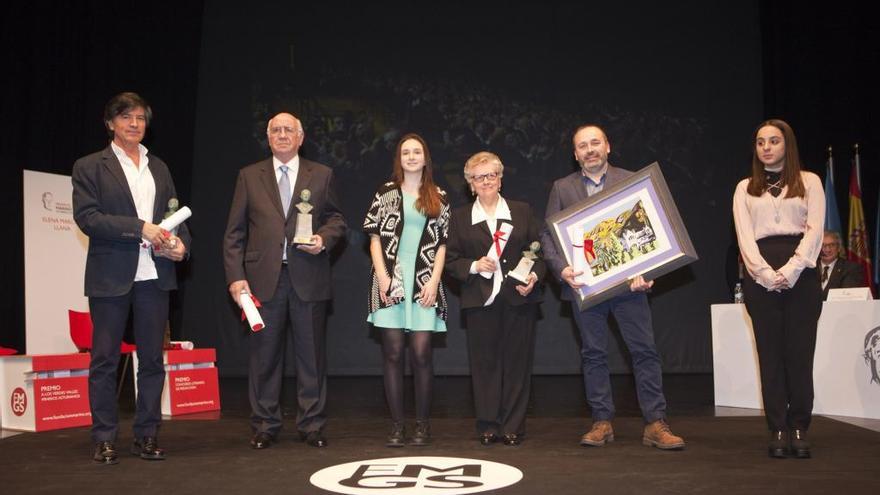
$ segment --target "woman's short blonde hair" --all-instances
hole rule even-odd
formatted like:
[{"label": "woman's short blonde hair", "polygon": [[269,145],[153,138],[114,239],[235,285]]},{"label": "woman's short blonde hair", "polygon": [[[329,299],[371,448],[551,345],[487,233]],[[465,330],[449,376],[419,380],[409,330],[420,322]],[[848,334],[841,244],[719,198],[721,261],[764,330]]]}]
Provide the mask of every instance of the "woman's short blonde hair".
[{"label": "woman's short blonde hair", "polygon": [[470,184],[472,180],[472,176],[471,171],[478,166],[486,164],[494,164],[499,177],[503,177],[503,172],[504,166],[500,159],[496,154],[486,151],[481,151],[470,157],[466,162],[464,168],[464,176],[467,182]]}]

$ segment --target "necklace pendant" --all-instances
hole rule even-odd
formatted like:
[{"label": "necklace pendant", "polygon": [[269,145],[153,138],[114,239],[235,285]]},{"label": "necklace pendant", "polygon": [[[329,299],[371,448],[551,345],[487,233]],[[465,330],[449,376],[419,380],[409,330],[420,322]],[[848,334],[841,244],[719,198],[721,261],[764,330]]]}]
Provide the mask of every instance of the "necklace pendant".
[{"label": "necklace pendant", "polygon": [[776,212],[774,218],[775,223],[780,223],[781,219],[779,213],[780,212]]}]

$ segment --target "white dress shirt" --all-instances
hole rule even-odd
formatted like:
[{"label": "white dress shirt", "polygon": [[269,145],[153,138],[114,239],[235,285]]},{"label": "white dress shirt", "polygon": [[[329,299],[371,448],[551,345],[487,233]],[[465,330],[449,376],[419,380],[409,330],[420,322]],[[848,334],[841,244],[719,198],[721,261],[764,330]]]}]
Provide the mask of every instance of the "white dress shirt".
[{"label": "white dress shirt", "polygon": [[[121,165],[129,187],[136,209],[138,218],[145,222],[154,223],[153,215],[155,203],[156,189],[154,178],[149,168],[149,160],[147,156],[147,148],[141,144],[138,145],[139,151],[139,166],[132,161],[121,147],[111,141],[111,147]],[[140,247],[137,269],[134,282],[157,279],[158,275],[152,255],[151,246],[148,242],[145,248],[143,242]]]},{"label": "white dress shirt", "polygon": [[819,272],[820,278],[826,266],[827,266],[827,277],[821,284],[823,290],[825,289],[830,279],[831,274],[838,259],[836,256],[830,263],[826,264],[820,261],[821,268]]},{"label": "white dress shirt", "polygon": [[[510,210],[504,198],[499,195],[498,201],[496,205],[494,216],[490,216],[483,208],[478,199],[474,201],[471,218],[472,226],[485,221],[491,234],[497,232],[498,220],[505,220],[512,221]],[[484,306],[488,306],[492,304],[495,298],[500,291],[503,277],[500,260],[496,264],[496,269],[492,276],[493,282],[493,290],[490,296],[484,304]],[[474,274],[478,273],[476,269],[476,262],[472,262],[470,273]]]}]

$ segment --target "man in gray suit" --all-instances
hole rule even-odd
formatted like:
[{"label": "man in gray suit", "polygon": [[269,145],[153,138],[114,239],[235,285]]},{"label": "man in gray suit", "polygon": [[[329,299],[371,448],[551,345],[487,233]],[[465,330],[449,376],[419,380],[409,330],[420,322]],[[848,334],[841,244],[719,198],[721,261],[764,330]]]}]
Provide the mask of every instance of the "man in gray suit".
[{"label": "man in gray suit", "polygon": [[[325,423],[326,379],[325,337],[326,303],[332,297],[329,252],[345,234],[346,226],[334,188],[332,169],[302,158],[297,154],[305,136],[300,121],[290,113],[280,113],[269,121],[266,132],[273,157],[245,167],[239,173],[230,209],[224,242],[224,265],[230,296],[240,305],[242,294],[253,294],[262,304],[261,313],[266,327],[249,335],[249,397],[252,409],[251,423],[254,434],[250,445],[256,449],[268,448],[275,440],[282,427],[282,411],[279,403],[283,374],[288,321],[291,325],[295,358],[298,410],[296,423],[301,439],[316,448],[328,445],[322,431]],[[311,243],[293,244],[299,212],[303,210],[311,214],[312,231]]]},{"label": "man in gray suit", "polygon": [[[613,314],[632,357],[639,401],[646,425],[643,434],[643,444],[663,449],[683,449],[685,441],[671,432],[666,422],[666,403],[662,388],[662,374],[659,356],[655,347],[650,310],[645,293],[653,286],[653,281],[645,281],[640,275],[630,282],[630,293],[620,295],[580,312],[573,292],[583,286],[576,279],[582,272],[574,270],[558,250],[546,225],[540,234],[548,270],[562,283],[562,298],[571,302],[582,342],[581,356],[587,400],[592,410],[593,424],[591,430],[582,436],[580,444],[586,446],[602,446],[615,439],[611,423],[615,413],[609,374],[607,353],[608,315]],[[631,172],[611,166],[607,163],[611,146],[604,131],[596,125],[584,125],[577,129],[573,137],[574,156],[582,169],[555,181],[546,208],[547,218],[630,176]]]},{"label": "man in gray suit", "polygon": [[104,464],[117,464],[117,454],[114,444],[118,431],[116,385],[121,343],[130,313],[138,356],[137,384],[138,390],[132,452],[145,460],[161,460],[166,457],[157,440],[161,417],[161,397],[165,375],[162,353],[165,327],[169,309],[169,291],[177,288],[175,263],[183,259],[191,242],[186,224],[180,225],[177,237],[157,225],[171,202],[177,203],[175,187],[167,165],[141,144],[153,113],[146,101],[135,93],[121,93],[110,100],[105,107],[104,122],[112,140],[106,149],[76,160],[72,172],[74,220],[89,239],[84,285],[89,304],[93,330],[89,379],[89,398],[92,417],[92,438],[95,443],[93,461]]}]

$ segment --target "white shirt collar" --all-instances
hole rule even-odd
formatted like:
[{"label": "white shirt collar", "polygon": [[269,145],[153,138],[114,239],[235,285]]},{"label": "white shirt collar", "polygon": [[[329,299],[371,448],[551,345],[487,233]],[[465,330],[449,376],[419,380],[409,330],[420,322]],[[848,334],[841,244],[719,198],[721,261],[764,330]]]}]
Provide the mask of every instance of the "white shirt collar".
[{"label": "white shirt collar", "polygon": [[[471,217],[472,225],[489,220],[490,218],[481,205],[479,199],[476,199],[473,204]],[[496,206],[494,219],[499,220],[503,219],[512,221],[510,210],[504,198],[499,195],[499,199]]]},{"label": "white shirt collar", "polygon": [[827,266],[829,267],[829,271],[831,271],[839,258],[837,257],[836,257],[829,263],[821,262],[821,265],[822,267]]},{"label": "white shirt collar", "polygon": [[273,166],[276,171],[282,166],[286,165],[290,171],[298,170],[299,161],[299,157],[297,153],[290,161],[285,163],[280,161],[274,154],[273,157]]},{"label": "white shirt collar", "polygon": [[[116,142],[111,141],[111,148],[116,156],[121,162],[123,157],[127,157],[125,150],[115,143]],[[138,146],[139,153],[142,163],[144,157],[146,157],[148,150],[143,144],[139,143]]]}]

